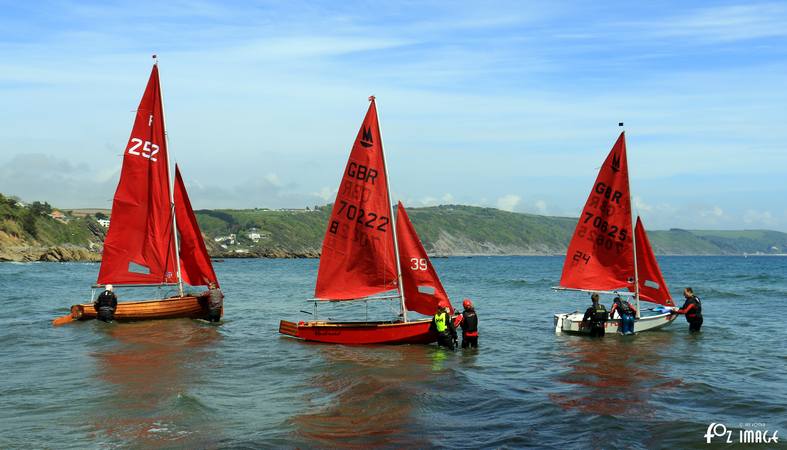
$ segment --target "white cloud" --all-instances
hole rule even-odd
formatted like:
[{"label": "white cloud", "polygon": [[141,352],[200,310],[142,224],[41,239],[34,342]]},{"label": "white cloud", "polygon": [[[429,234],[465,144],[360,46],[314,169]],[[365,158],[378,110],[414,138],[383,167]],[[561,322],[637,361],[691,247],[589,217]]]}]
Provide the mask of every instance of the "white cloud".
[{"label": "white cloud", "polygon": [[326,202],[330,202],[334,200],[339,189],[336,188],[322,187],[318,193],[317,191],[311,194],[325,201]]},{"label": "white cloud", "polygon": [[507,194],[497,199],[497,208],[506,211],[513,211],[521,201],[521,197],[513,194]]},{"label": "white cloud", "polygon": [[743,216],[743,220],[746,224],[755,225],[773,226],[777,223],[771,211],[746,210]]},{"label": "white cloud", "polygon": [[705,40],[722,42],[772,37],[787,36],[787,5],[774,3],[762,3],[760,4],[749,4],[716,6],[702,9],[686,15],[666,19],[655,26],[656,34],[673,37],[694,37]]},{"label": "white cloud", "polygon": [[536,210],[538,214],[544,215],[548,215],[547,204],[544,200],[536,200],[534,204]]}]

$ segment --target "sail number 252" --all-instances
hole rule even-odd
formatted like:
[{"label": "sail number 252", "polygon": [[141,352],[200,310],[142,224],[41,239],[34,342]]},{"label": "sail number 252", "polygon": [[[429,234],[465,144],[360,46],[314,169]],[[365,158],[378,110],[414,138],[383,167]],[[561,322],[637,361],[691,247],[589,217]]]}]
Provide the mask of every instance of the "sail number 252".
[{"label": "sail number 252", "polygon": [[128,149],[128,152],[130,155],[141,156],[155,162],[157,161],[156,155],[160,149],[159,145],[137,138],[130,138],[130,145]]}]

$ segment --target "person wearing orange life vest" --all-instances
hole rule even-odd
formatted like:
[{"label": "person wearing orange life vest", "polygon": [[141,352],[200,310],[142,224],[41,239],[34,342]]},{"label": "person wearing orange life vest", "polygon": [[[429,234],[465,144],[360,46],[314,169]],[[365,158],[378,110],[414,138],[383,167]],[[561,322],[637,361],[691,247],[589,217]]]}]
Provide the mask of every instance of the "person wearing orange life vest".
[{"label": "person wearing orange life vest", "polygon": [[438,310],[434,316],[430,327],[436,332],[438,337],[437,341],[439,346],[445,347],[454,350],[456,346],[457,333],[450,312],[450,306],[448,302],[443,300],[438,303]]},{"label": "person wearing orange life vest", "polygon": [[477,328],[478,324],[478,319],[472,301],[469,299],[464,299],[463,304],[464,311],[463,311],[460,325],[462,329],[462,341],[461,348],[478,348],[478,332]]}]

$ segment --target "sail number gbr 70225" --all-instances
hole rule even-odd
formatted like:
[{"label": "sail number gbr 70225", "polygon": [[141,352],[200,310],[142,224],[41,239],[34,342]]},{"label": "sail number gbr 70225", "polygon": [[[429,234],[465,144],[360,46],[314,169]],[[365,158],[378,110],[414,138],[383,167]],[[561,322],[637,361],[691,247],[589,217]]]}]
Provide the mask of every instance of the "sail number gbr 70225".
[{"label": "sail number gbr 70225", "polygon": [[[619,255],[624,252],[629,234],[628,229],[611,224],[602,217],[586,211],[577,229],[577,237],[581,238],[585,238],[589,241],[600,251],[616,251]],[[576,263],[581,263],[588,264],[592,258],[591,254],[577,250],[571,259]]]}]

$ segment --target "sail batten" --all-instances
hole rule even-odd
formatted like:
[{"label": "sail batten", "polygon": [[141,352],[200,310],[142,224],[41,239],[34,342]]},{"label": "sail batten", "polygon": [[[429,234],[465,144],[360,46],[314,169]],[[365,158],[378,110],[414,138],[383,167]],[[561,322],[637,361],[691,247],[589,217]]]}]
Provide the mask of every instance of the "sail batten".
[{"label": "sail batten", "polygon": [[[167,151],[158,68],[155,64],[136,113],[136,117],[129,140],[124,153],[120,178],[113,201],[110,225],[104,245],[104,250],[97,284],[143,284],[176,282],[176,254],[173,236],[171,200]],[[135,270],[138,266],[145,270]]]},{"label": "sail batten", "polygon": [[393,236],[394,224],[390,214],[389,194],[376,106],[373,98],[353,145],[332,210],[323,242],[315,292],[315,298],[334,300],[352,300],[392,290],[397,289],[397,270]]}]

